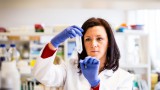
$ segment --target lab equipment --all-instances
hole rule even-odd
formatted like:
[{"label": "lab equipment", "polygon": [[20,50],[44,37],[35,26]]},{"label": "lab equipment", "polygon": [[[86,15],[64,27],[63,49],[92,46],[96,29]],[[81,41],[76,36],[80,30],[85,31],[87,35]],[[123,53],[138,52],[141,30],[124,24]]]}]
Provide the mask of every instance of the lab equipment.
[{"label": "lab equipment", "polygon": [[17,62],[19,60],[20,56],[20,54],[18,50],[17,49],[15,44],[10,44],[10,47],[8,51],[9,57],[9,61],[16,61]]},{"label": "lab equipment", "polygon": [[5,44],[0,44],[0,71],[1,69],[1,64],[2,62],[7,60],[7,52]]},{"label": "lab equipment", "polygon": [[19,74],[18,70],[16,66],[16,62],[13,62],[5,61],[3,62],[2,63],[2,71],[1,69],[2,74],[1,75],[3,80],[1,81],[3,81],[2,84],[2,88],[11,88],[8,90],[20,90],[21,86],[20,73]]},{"label": "lab equipment", "polygon": [[82,43],[81,36],[78,36],[77,34],[76,39],[76,49],[79,54],[82,52],[83,48],[82,47]]}]

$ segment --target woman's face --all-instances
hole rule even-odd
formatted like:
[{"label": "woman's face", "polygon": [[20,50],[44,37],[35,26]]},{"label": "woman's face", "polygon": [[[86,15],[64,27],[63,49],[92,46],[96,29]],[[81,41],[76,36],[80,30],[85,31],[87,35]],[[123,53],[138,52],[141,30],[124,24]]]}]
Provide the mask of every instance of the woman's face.
[{"label": "woman's face", "polygon": [[106,59],[106,55],[108,46],[108,38],[104,27],[102,26],[93,26],[95,27],[88,28],[88,29],[85,34],[84,37],[84,45],[88,56],[96,57],[96,58],[101,60]]}]

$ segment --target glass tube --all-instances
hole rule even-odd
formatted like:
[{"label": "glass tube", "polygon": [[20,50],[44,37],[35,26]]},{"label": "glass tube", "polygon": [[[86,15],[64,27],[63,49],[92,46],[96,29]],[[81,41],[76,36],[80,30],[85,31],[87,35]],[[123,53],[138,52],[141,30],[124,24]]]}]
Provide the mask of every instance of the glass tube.
[{"label": "glass tube", "polygon": [[79,54],[81,53],[83,49],[82,46],[82,42],[81,37],[77,35],[76,38],[76,49]]}]

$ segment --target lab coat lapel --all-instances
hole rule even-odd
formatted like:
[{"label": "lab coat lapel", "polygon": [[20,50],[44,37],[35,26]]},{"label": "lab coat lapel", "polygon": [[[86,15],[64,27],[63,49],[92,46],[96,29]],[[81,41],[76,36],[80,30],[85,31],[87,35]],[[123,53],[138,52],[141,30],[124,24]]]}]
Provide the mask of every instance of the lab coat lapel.
[{"label": "lab coat lapel", "polygon": [[116,73],[112,71],[114,70],[109,70],[105,69],[107,70],[102,71],[99,76],[101,80],[100,85],[100,89],[103,90],[116,90],[114,89],[118,86],[116,86],[118,82],[118,77],[114,74]]}]

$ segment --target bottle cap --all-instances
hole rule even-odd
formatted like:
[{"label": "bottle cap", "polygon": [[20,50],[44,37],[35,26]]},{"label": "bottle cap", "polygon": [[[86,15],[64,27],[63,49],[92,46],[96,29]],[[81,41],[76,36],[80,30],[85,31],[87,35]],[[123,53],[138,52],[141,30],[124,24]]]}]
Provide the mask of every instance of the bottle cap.
[{"label": "bottle cap", "polygon": [[15,47],[17,45],[14,44],[10,44],[10,47]]},{"label": "bottle cap", "polygon": [[5,44],[0,44],[0,47],[5,47]]}]

